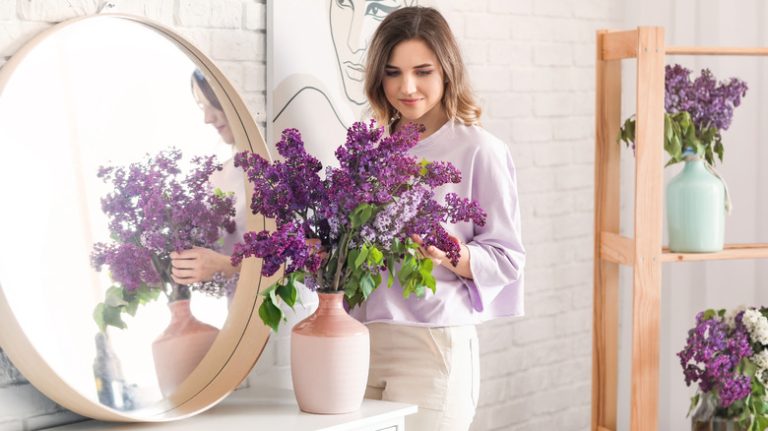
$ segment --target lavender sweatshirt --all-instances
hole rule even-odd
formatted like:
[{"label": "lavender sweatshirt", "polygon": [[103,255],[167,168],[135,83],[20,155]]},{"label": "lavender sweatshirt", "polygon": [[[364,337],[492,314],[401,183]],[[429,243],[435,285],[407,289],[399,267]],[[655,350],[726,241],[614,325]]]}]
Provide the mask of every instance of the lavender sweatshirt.
[{"label": "lavender sweatshirt", "polygon": [[424,298],[412,297],[404,299],[397,278],[390,289],[384,284],[375,290],[363,304],[349,313],[362,322],[384,322],[435,327],[474,324],[505,316],[521,316],[524,311],[523,269],[525,260],[525,252],[521,239],[521,229],[515,170],[509,150],[505,144],[479,126],[466,126],[460,123],[447,122],[444,126],[411,149],[412,155],[432,161],[449,161],[462,172],[462,183],[445,185],[436,190],[435,200],[444,203],[444,196],[449,192],[478,201],[487,214],[486,224],[482,227],[470,222],[445,225],[446,230],[468,246],[473,280],[461,278],[442,265],[432,270],[437,283],[436,294],[428,290]]}]

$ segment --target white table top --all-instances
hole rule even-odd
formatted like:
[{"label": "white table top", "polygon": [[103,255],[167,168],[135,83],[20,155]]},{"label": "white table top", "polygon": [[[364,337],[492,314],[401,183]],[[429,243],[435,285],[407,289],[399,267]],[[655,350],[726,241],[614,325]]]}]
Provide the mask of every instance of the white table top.
[{"label": "white table top", "polygon": [[60,431],[105,430],[117,431],[156,430],[162,431],[233,430],[333,431],[349,431],[412,414],[417,411],[417,405],[365,399],[360,410],[352,413],[337,415],[318,415],[301,412],[298,408],[292,391],[276,389],[260,390],[245,389],[235,392],[219,404],[207,411],[194,417],[178,421],[158,423],[113,423],[97,421],[89,421],[52,428],[49,430]]}]

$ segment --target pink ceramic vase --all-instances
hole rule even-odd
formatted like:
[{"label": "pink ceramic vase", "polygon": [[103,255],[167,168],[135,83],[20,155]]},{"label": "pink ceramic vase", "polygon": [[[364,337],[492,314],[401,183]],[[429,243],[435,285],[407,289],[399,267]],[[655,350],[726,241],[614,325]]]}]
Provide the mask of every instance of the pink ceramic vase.
[{"label": "pink ceramic vase", "polygon": [[171,311],[171,320],[167,328],[152,344],[152,348],[156,372],[161,391],[164,396],[169,396],[192,372],[208,351],[219,332],[217,328],[197,320],[191,313],[189,299],[171,301],[168,305]]},{"label": "pink ceramic vase", "polygon": [[319,293],[319,305],[315,313],[295,325],[291,335],[291,371],[295,395],[300,409],[305,412],[324,414],[336,414],[352,412],[360,408],[366,388],[369,367],[370,347],[369,333],[367,327],[350,316],[343,307],[343,293]]}]

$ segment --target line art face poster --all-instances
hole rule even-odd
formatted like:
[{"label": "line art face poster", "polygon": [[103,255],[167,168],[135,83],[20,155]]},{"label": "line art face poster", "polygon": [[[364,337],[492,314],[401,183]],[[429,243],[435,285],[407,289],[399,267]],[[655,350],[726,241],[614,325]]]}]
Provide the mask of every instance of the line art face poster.
[{"label": "line art face poster", "polygon": [[390,13],[402,7],[416,4],[416,0],[270,0],[267,5],[267,142],[273,157],[277,156],[275,145],[284,129],[294,128],[300,131],[308,152],[318,158],[324,165],[337,165],[334,150],[345,141],[347,128],[355,121],[369,119],[370,113],[364,90],[364,79],[367,50],[371,37],[382,20]]}]

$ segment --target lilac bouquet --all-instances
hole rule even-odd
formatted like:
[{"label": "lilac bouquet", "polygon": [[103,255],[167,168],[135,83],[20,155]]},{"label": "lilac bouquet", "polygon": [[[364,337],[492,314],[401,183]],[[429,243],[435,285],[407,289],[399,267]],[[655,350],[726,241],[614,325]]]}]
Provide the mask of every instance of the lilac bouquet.
[{"label": "lilac bouquet", "polygon": [[691,411],[699,406],[693,417],[694,421],[706,422],[715,417],[737,420],[748,431],[764,430],[768,425],[768,394],[766,387],[768,380],[768,308],[756,308],[742,308],[727,312],[723,310],[707,310],[697,315],[695,327],[689,331],[686,347],[678,354],[687,386],[698,382],[698,389],[691,401]]},{"label": "lilac bouquet", "polygon": [[[746,83],[736,78],[731,78],[726,82],[718,82],[708,69],[703,69],[700,76],[693,81],[689,78],[691,71],[679,65],[665,67],[665,104],[664,147],[670,156],[667,166],[684,160],[684,153],[689,150],[705,158],[710,165],[714,165],[715,153],[722,163],[724,150],[722,140],[721,131],[728,129],[731,124],[734,108],[739,106],[748,88]],[[634,148],[635,130],[635,118],[630,116],[621,128],[619,139]]]},{"label": "lilac bouquet", "polygon": [[[101,200],[102,209],[108,218],[112,242],[94,244],[91,256],[92,265],[98,271],[107,266],[115,285],[107,290],[105,302],[97,305],[93,316],[102,330],[108,325],[125,328],[122,313],[134,315],[139,305],[155,299],[163,292],[169,301],[189,298],[189,288],[174,283],[171,277],[171,265],[170,252],[188,249],[195,246],[216,249],[223,232],[235,232],[234,196],[209,187],[209,177],[214,171],[223,169],[214,156],[196,157],[191,160],[191,170],[183,177],[178,165],[182,155],[180,151],[171,149],[146,158],[142,163],[134,163],[126,167],[107,166],[99,168],[98,177],[115,189]],[[204,290],[215,293],[215,286],[206,285]]]},{"label": "lilac bouquet", "polygon": [[425,246],[433,245],[447,253],[447,257],[455,266],[459,259],[460,245],[446,231],[440,223],[472,222],[483,226],[486,216],[477,203],[453,194],[447,194],[444,205],[434,200],[434,189],[442,185],[461,182],[461,173],[449,163],[419,160],[406,153],[417,144],[420,130],[413,124],[390,136],[383,137],[384,131],[372,122],[368,125],[359,121],[348,129],[346,143],[335,151],[340,167],[327,167],[324,179],[319,174],[323,167],[318,160],[306,152],[299,131],[286,128],[276,147],[284,160],[272,163],[253,153],[239,153],[234,164],[244,169],[254,188],[251,211],[276,219],[277,231],[248,232],[244,236],[244,242],[236,245],[232,258],[234,266],[250,255],[263,259],[262,275],[271,277],[285,264],[284,274],[279,281],[267,289],[259,313],[263,321],[276,331],[283,314],[276,304],[279,297],[291,307],[295,302],[297,281],[322,292],[344,291],[346,306],[353,307],[361,303],[382,283],[384,273],[389,288],[397,277],[406,298],[411,295],[424,296],[427,288],[435,292],[435,280],[432,275],[432,260],[421,257],[411,235],[421,235]]}]

